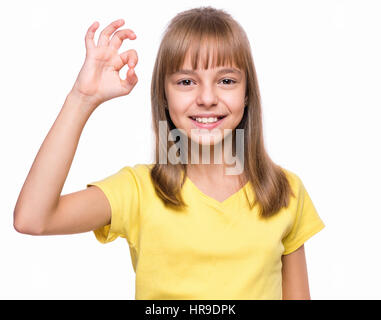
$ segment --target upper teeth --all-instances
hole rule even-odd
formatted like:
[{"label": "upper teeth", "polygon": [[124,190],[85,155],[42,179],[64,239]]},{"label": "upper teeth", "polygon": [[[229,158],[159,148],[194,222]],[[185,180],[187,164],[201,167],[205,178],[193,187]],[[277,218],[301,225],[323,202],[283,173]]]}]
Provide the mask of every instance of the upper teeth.
[{"label": "upper teeth", "polygon": [[196,117],[195,119],[197,122],[206,123],[212,123],[218,121],[218,118],[217,117],[201,118]]}]

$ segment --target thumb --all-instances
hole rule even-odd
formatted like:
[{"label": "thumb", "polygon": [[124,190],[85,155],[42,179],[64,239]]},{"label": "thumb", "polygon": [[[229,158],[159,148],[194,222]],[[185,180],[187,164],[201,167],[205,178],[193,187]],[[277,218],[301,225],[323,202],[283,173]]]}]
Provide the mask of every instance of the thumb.
[{"label": "thumb", "polygon": [[129,68],[127,72],[127,74],[126,79],[121,81],[122,85],[125,90],[127,90],[127,94],[131,91],[138,81],[137,75],[136,74],[134,70],[134,68]]}]

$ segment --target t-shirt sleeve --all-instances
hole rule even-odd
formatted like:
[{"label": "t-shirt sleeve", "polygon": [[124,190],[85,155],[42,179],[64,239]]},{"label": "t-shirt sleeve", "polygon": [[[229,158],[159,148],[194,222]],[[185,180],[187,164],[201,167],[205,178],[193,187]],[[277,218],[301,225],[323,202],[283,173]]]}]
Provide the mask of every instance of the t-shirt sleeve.
[{"label": "t-shirt sleeve", "polygon": [[116,173],[101,180],[93,182],[87,184],[87,187],[92,186],[97,186],[103,191],[109,202],[111,209],[111,223],[93,231],[96,238],[100,243],[105,243],[113,241],[120,236],[121,237],[126,238],[130,246],[134,246],[137,240],[139,231],[139,221],[140,201],[139,190],[137,180],[130,167],[124,167]]},{"label": "t-shirt sleeve", "polygon": [[283,255],[290,254],[304,244],[307,240],[320,231],[325,227],[325,225],[319,216],[309,195],[302,181],[297,177],[299,184],[298,192],[297,197],[297,203],[294,215],[294,221],[290,230],[286,236],[282,239],[284,249]]}]

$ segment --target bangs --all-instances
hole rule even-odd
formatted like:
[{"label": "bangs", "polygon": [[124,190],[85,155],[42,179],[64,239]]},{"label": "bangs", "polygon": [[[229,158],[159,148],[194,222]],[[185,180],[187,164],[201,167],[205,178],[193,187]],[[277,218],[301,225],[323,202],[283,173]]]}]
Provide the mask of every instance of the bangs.
[{"label": "bangs", "polygon": [[164,60],[162,65],[167,67],[163,70],[165,75],[170,75],[178,71],[183,68],[185,62],[189,60],[193,70],[214,68],[222,66],[236,67],[242,70],[246,70],[245,48],[244,47],[245,39],[237,39],[237,34],[241,36],[240,32],[235,31],[233,37],[233,32],[227,24],[223,21],[203,19],[197,19],[183,24],[180,29],[178,25],[175,32],[167,34],[169,41],[165,41],[168,45],[164,50]]}]

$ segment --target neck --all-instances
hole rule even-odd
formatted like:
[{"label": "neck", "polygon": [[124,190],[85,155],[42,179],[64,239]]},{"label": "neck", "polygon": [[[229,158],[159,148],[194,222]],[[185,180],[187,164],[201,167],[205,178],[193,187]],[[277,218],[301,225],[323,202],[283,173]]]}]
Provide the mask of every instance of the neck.
[{"label": "neck", "polygon": [[[243,158],[238,156],[233,156],[231,147],[226,147],[224,143],[221,142],[215,145],[201,145],[190,140],[188,144],[189,148],[188,157],[188,163],[186,167],[187,173],[191,180],[206,180],[212,183],[241,180],[245,180],[243,172]],[[227,146],[232,146],[228,142]]]}]

